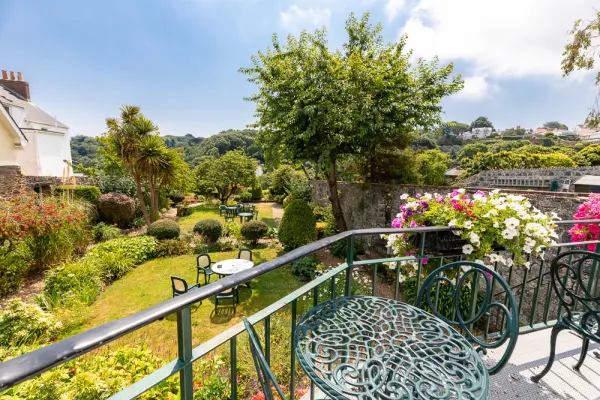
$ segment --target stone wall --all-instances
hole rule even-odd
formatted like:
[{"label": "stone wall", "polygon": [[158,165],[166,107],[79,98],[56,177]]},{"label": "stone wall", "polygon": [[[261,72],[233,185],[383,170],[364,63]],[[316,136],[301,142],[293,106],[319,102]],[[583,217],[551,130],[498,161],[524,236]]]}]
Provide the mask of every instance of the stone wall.
[{"label": "stone wall", "polygon": [[573,188],[573,184],[581,177],[585,175],[591,175],[600,176],[600,167],[596,166],[594,167],[562,168],[534,169],[496,170],[490,170],[484,171],[465,180],[464,183],[466,186],[487,187],[516,187],[539,188],[542,190],[546,190],[550,188],[552,181],[556,180],[560,185],[569,184],[571,191]]},{"label": "stone wall", "polygon": [[25,177],[21,174],[21,170],[19,166],[0,166],[0,197],[6,197],[10,196],[17,195],[22,192],[27,190],[27,186]]}]

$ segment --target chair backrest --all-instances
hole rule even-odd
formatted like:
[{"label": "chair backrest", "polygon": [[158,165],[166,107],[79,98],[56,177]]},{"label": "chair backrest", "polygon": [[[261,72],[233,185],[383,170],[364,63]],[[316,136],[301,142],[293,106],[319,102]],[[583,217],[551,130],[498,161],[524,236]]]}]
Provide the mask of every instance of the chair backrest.
[{"label": "chair backrest", "polygon": [[207,268],[210,267],[211,263],[211,259],[208,253],[203,253],[199,255],[198,255],[196,259],[197,259],[197,267],[203,268]]},{"label": "chair backrest", "polygon": [[247,260],[252,261],[252,252],[251,250],[246,248],[243,248],[239,250],[237,259],[243,259]]},{"label": "chair backrest", "polygon": [[[501,370],[509,359],[514,349],[518,336],[519,318],[517,305],[509,286],[503,278],[493,270],[483,265],[467,261],[457,261],[437,268],[424,280],[417,297],[416,306],[425,309],[455,328],[459,330],[478,352],[485,354],[488,348],[497,348],[508,342],[501,359],[493,366],[488,365],[488,370],[491,375]],[[498,330],[497,334],[491,334],[485,339],[476,332],[487,331],[490,326],[494,327]],[[438,301],[438,296],[445,301]],[[465,306],[465,298],[469,299]]]},{"label": "chair backrest", "polygon": [[266,400],[275,400],[273,389],[273,386],[282,400],[287,400],[273,373],[264,355],[259,338],[254,328],[245,317],[243,321],[249,336],[250,347],[254,363],[263,392]]},{"label": "chair backrest", "polygon": [[551,279],[553,288],[560,302],[565,309],[568,317],[572,319],[574,312],[582,312],[580,326],[598,323],[600,331],[600,254],[582,250],[575,250],[559,254],[551,263]]},{"label": "chair backrest", "polygon": [[188,286],[187,282],[183,279],[178,277],[172,276],[171,277],[173,296],[174,297],[178,295],[186,293],[188,290]]}]

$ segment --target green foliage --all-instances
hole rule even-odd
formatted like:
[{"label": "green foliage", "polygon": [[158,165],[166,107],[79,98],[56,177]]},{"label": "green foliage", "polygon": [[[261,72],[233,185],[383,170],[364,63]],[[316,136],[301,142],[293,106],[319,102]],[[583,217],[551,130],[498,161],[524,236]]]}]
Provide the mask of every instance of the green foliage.
[{"label": "green foliage", "polygon": [[[198,147],[199,153],[205,156],[211,155],[216,156],[221,156],[230,151],[238,150],[242,151],[247,155],[261,162],[264,162],[263,153],[262,149],[256,144],[257,131],[252,129],[245,129],[243,130],[231,130],[223,131],[217,134],[210,136],[202,141]],[[195,165],[192,161],[190,164]],[[216,148],[216,152],[212,151]]]},{"label": "green foliage", "polygon": [[479,153],[486,153],[489,149],[488,145],[480,142],[475,143],[471,143],[464,146],[457,154],[457,159],[460,160],[464,158],[470,159],[474,156]]},{"label": "green foliage", "polygon": [[206,237],[209,241],[213,243],[217,241],[223,232],[223,228],[221,224],[218,220],[212,219],[204,219],[206,220],[201,220],[196,223],[193,229],[193,232]]},{"label": "green foliage", "polygon": [[124,194],[118,193],[107,193],[102,195],[98,201],[98,207],[101,218],[105,221],[122,227],[126,227],[128,223],[132,220],[135,215],[135,207],[136,209],[135,201],[130,197]]},{"label": "green foliage", "polygon": [[151,236],[141,235],[142,236],[128,237],[122,237],[99,244],[90,250],[86,256],[86,258],[92,257],[102,252],[113,252],[122,251],[133,259],[136,265],[138,265],[150,259],[151,259],[157,244],[157,240]]},{"label": "green foliage", "polygon": [[97,186],[85,185],[63,185],[55,187],[55,191],[59,193],[72,193],[75,199],[80,199],[88,201],[92,203],[96,203],[102,194],[100,190]]},{"label": "green foliage", "polygon": [[91,167],[96,166],[96,162],[98,149],[101,145],[97,138],[83,135],[76,135],[71,138],[70,143],[72,160],[73,164],[85,167]]},{"label": "green foliage", "polygon": [[586,147],[581,150],[578,154],[587,160],[591,166],[600,166],[600,145],[594,144]]},{"label": "green foliage", "polygon": [[0,298],[10,294],[21,287],[28,269],[28,265],[19,252],[15,250],[11,251],[7,248],[0,247]]},{"label": "green foliage", "polygon": [[102,286],[102,281],[96,264],[83,261],[67,263],[49,272],[45,280],[44,291],[44,296],[39,300],[45,307],[50,309],[59,306],[71,306],[77,303],[86,304],[91,304],[95,299],[99,293]]},{"label": "green foliage", "polygon": [[451,166],[452,161],[448,155],[439,150],[428,150],[417,155],[417,166],[420,177],[420,182],[426,185],[442,185],[445,183],[444,172]]},{"label": "green foliage", "polygon": [[222,236],[232,238],[237,240],[241,240],[244,238],[243,237],[241,233],[241,227],[240,223],[235,220],[235,219],[231,221],[225,221],[225,222],[223,226],[223,231]]},{"label": "green foliage", "polygon": [[263,197],[263,193],[262,189],[260,185],[256,186],[254,186],[251,190],[251,200],[258,201],[260,201]]},{"label": "green foliage", "polygon": [[307,281],[312,280],[315,276],[316,272],[316,268],[319,262],[315,257],[311,256],[306,256],[292,263],[291,271],[295,275],[302,281]]},{"label": "green foliage", "polygon": [[291,181],[296,173],[293,167],[289,165],[285,164],[280,166],[271,173],[269,175],[270,179],[270,183],[268,188],[270,193],[275,196],[287,195]]},{"label": "green foliage", "polygon": [[561,123],[557,121],[550,121],[545,123],[544,123],[543,127],[549,130],[560,129],[564,130],[568,130],[568,127],[564,124]]},{"label": "green foliage", "polygon": [[147,234],[154,237],[159,240],[166,239],[175,239],[179,237],[180,233],[180,228],[178,224],[173,220],[169,219],[157,220],[159,221],[154,222],[148,227]]},{"label": "green foliage", "polygon": [[240,193],[238,197],[240,202],[247,203],[251,201],[253,197],[252,193],[251,192],[247,190],[241,193]]},{"label": "green foliage", "polygon": [[467,170],[468,175],[472,175],[482,171],[494,169],[520,169],[543,168],[576,167],[576,163],[567,155],[560,153],[538,154],[524,153],[513,151],[504,151],[494,154],[489,152],[476,154],[471,160],[465,159],[461,160],[461,167]]},{"label": "green foliage", "polygon": [[172,193],[167,197],[172,201],[173,205],[173,206],[177,206],[177,205],[185,200],[185,195],[182,193]]},{"label": "green foliage", "polygon": [[288,249],[293,249],[307,244],[313,242],[316,238],[316,222],[314,214],[310,206],[305,201],[299,200],[293,200],[286,209],[282,218],[278,232],[278,237],[281,243]]},{"label": "green foliage", "polygon": [[[88,357],[79,358],[49,371],[14,388],[8,390],[5,394],[16,399],[31,400],[46,399],[50,400],[67,399],[78,399],[87,400],[106,399],[164,365],[165,361],[154,355],[152,351],[144,347],[121,347],[116,349],[105,347],[100,352]],[[178,397],[179,388],[176,380],[168,379],[142,395],[139,399],[173,399]]]},{"label": "green foliage", "polygon": [[101,242],[110,240],[115,239],[121,236],[121,229],[112,225],[108,225],[102,222],[100,222],[92,228],[92,233],[96,242]]},{"label": "green foliage", "polygon": [[[340,240],[338,241],[333,243],[329,248],[331,252],[332,255],[336,257],[345,259],[347,257],[348,249],[348,241],[346,240]],[[352,257],[354,258],[356,256],[357,252],[357,247],[355,242],[355,245],[353,249]]]},{"label": "green foliage", "polygon": [[0,345],[4,346],[30,344],[50,341],[56,338],[62,328],[62,324],[56,320],[52,314],[46,312],[36,305],[25,303],[19,299],[11,299],[4,311],[0,313]]},{"label": "green foliage", "polygon": [[481,128],[488,127],[493,128],[493,125],[487,117],[481,116],[472,121],[472,122],[470,126],[471,129],[476,128]]},{"label": "green foliage", "polygon": [[241,227],[240,232],[244,239],[251,241],[254,244],[256,244],[258,240],[264,237],[268,233],[269,227],[262,221],[256,220],[252,220],[244,223]]},{"label": "green foliage", "polygon": [[258,182],[263,190],[266,190],[270,188],[272,181],[272,174],[266,173],[264,173],[257,178]]},{"label": "green foliage", "polygon": [[118,249],[113,252],[102,251],[89,256],[85,258],[85,262],[91,265],[93,269],[99,274],[100,278],[103,282],[109,282],[120,278],[133,270],[136,264],[136,260],[123,249]]},{"label": "green foliage", "polygon": [[169,257],[182,255],[190,253],[192,249],[189,245],[187,241],[178,239],[168,239],[162,240],[157,244],[154,254],[155,258]]},{"label": "green foliage", "polygon": [[470,130],[470,125],[468,124],[455,121],[452,121],[445,123],[443,127],[443,131],[444,135],[448,135],[453,134],[451,135],[457,136],[461,134]]},{"label": "green foliage", "polygon": [[132,198],[137,198],[136,188],[136,184],[134,179],[130,176],[101,174],[96,178],[96,180],[100,189],[103,194],[110,193],[120,193],[128,196]]}]

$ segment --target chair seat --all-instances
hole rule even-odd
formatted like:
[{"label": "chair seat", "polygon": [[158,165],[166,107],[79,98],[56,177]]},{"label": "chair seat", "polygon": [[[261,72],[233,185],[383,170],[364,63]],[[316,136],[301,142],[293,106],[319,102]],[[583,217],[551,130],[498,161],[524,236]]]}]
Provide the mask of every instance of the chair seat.
[{"label": "chair seat", "polygon": [[572,313],[572,318],[568,318],[568,314],[563,314],[560,319],[562,323],[571,329],[584,336],[596,342],[600,342],[600,335],[598,323],[598,320],[600,320],[600,311],[596,311],[596,319],[593,314],[587,318],[586,325],[582,327],[582,319],[585,313],[581,312],[576,312]]},{"label": "chair seat", "polygon": [[234,295],[234,289],[229,289],[225,290],[216,295],[217,296],[220,298],[232,298]]}]

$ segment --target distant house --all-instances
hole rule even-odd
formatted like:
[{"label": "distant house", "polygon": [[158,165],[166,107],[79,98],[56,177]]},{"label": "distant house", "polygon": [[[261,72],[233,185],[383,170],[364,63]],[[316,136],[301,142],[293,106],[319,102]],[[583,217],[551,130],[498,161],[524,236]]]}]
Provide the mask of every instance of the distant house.
[{"label": "distant house", "polygon": [[471,139],[476,138],[481,139],[489,137],[493,132],[493,128],[489,127],[482,127],[480,128],[474,128],[469,132],[465,132],[462,134],[462,138],[466,140],[467,139]]},{"label": "distant house", "polygon": [[23,81],[21,73],[17,73],[16,80],[14,72],[10,72],[10,78],[7,71],[2,71],[2,79],[0,79],[0,166],[19,166],[23,175],[30,176],[49,176],[60,177],[68,166],[64,160],[71,161],[69,127],[51,116],[31,102],[28,82]]},{"label": "distant house", "polygon": [[534,133],[540,135],[538,134],[543,134],[549,131],[548,129],[541,127],[535,129]]}]

